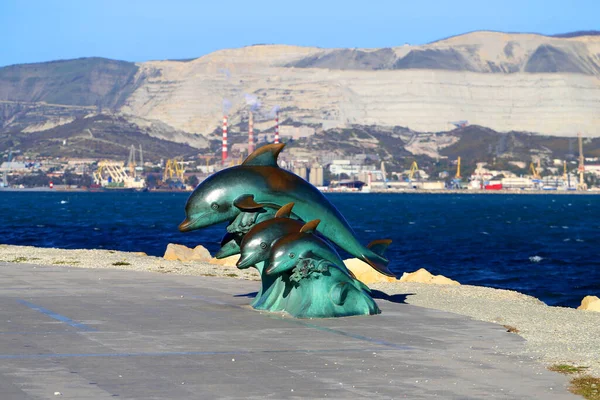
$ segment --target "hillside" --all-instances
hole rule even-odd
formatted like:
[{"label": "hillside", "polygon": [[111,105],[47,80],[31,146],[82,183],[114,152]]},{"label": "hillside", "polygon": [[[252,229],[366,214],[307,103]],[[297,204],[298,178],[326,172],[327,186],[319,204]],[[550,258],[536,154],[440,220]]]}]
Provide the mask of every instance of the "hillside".
[{"label": "hillside", "polygon": [[344,128],[354,124],[408,127],[417,131],[433,132],[453,129],[452,121],[464,120],[500,131],[523,131],[560,136],[572,136],[581,130],[587,135],[600,136],[600,55],[600,36],[583,36],[572,38],[554,38],[537,35],[475,32],[422,46],[404,46],[391,49],[324,49],[287,46],[255,46],[232,50],[222,50],[186,63],[161,61],[140,64],[140,70],[152,75],[128,100],[120,111],[164,122],[189,132],[208,132],[218,127],[223,111],[223,99],[227,99],[228,112],[233,121],[238,121],[249,107],[245,95],[254,96],[267,114],[275,105],[285,110],[285,118],[309,124],[319,124],[325,129],[335,127]]},{"label": "hillside", "polygon": [[[232,127],[245,125],[248,110],[253,109],[257,130],[272,131],[274,111],[279,108],[281,117],[289,126],[308,125],[325,131],[342,132],[355,126],[404,127],[412,132],[433,133],[453,130],[455,121],[466,120],[472,125],[484,126],[496,132],[524,132],[561,137],[574,137],[578,131],[589,137],[600,137],[600,36],[593,32],[579,32],[552,37],[532,34],[511,34],[481,31],[455,36],[420,46],[407,45],[381,49],[327,49],[278,45],[261,45],[218,51],[193,60],[154,61],[139,63],[92,58],[0,67],[0,134],[21,135],[51,131],[62,126],[79,126],[77,120],[101,116],[116,116],[138,127],[137,132],[150,135],[156,139],[186,144],[198,149],[206,148],[219,130],[223,113],[228,113]],[[422,142],[412,141],[407,151],[421,151]],[[115,131],[114,141],[128,143]]]},{"label": "hillside", "polygon": [[[45,130],[33,132],[22,132],[0,133],[0,153],[12,149],[18,149],[25,153],[47,157],[102,158],[125,160],[128,155],[131,144],[137,148],[142,145],[145,160],[152,161],[180,156],[192,156],[198,154],[198,149],[184,144],[157,138],[156,127],[145,127],[134,124],[124,118],[105,115],[100,115],[91,117],[76,119],[68,123]],[[195,137],[190,140],[195,141]]]},{"label": "hillside", "polygon": [[0,68],[0,100],[19,102],[40,102],[52,104],[101,107],[106,108],[118,108],[137,87],[136,83],[138,68],[134,63],[100,58],[83,58],[79,59],[54,61],[38,64],[28,64],[16,65]]}]

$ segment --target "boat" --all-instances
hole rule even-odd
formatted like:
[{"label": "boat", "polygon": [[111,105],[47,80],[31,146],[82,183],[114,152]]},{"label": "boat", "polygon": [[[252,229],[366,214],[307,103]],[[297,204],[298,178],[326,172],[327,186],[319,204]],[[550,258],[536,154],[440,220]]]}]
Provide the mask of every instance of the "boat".
[{"label": "boat", "polygon": [[493,184],[488,184],[484,186],[484,189],[487,190],[502,190],[503,187],[501,183],[497,183]]}]

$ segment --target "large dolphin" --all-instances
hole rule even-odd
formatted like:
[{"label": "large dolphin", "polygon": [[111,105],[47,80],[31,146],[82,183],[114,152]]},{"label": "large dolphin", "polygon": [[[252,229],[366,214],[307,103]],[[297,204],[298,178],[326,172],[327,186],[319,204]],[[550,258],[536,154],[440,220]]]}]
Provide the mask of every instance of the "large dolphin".
[{"label": "large dolphin", "polygon": [[323,222],[319,225],[318,232],[349,253],[366,262],[378,271],[389,276],[396,276],[387,268],[388,260],[367,247],[360,244],[349,224],[332,203],[315,187],[296,175],[278,167],[276,158],[285,144],[269,144],[258,149],[247,157],[243,164],[222,170],[212,175],[198,185],[187,201],[186,208],[186,218],[179,226],[180,231],[185,232],[232,220],[241,212],[250,212],[265,207],[278,208],[291,202],[295,203],[293,214],[303,220],[319,219]]}]

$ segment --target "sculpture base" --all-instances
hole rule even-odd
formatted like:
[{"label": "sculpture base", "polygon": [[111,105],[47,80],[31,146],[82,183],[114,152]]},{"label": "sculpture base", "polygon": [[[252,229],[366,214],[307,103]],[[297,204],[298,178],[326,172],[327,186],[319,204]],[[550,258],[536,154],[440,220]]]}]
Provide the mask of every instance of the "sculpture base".
[{"label": "sculpture base", "polygon": [[285,312],[296,318],[328,318],[363,315],[373,315],[381,312],[377,305],[366,290],[364,285],[351,277],[347,273],[330,263],[310,261],[299,271],[297,267],[292,274],[286,273],[272,277],[264,273],[264,265],[257,266],[262,277],[262,287],[251,305],[254,309],[272,312]]}]

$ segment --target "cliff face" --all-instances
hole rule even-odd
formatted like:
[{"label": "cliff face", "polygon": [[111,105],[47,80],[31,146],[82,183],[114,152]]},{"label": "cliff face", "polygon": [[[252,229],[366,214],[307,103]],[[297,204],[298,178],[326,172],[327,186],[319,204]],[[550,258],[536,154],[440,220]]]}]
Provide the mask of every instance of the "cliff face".
[{"label": "cliff face", "polygon": [[520,130],[559,136],[571,136],[580,131],[590,136],[600,136],[600,36],[557,38],[526,34],[508,34],[489,32],[474,32],[422,46],[406,46],[390,49],[325,49],[284,46],[258,46],[216,52],[187,63],[155,62],[140,64],[140,71],[153,74],[128,99],[122,111],[165,122],[185,131],[204,133],[218,128],[224,98],[231,102],[230,118],[237,122],[247,105],[244,94],[256,95],[266,113],[274,106],[279,106],[286,118],[330,128],[347,126],[351,124],[405,126],[418,131],[444,131],[453,128],[452,121],[464,120],[500,131]]},{"label": "cliff face", "polygon": [[[0,125],[5,132],[20,129],[36,130],[65,123],[70,115],[63,106],[73,107],[72,114],[97,113],[101,107],[116,111],[125,118],[168,125],[172,130],[207,135],[218,129],[224,111],[229,115],[232,124],[240,123],[247,109],[254,107],[256,124],[272,120],[274,107],[280,107],[282,118],[301,123],[319,125],[326,129],[356,125],[404,126],[416,131],[430,132],[451,130],[453,121],[464,120],[503,132],[515,130],[560,136],[574,136],[579,130],[587,136],[600,137],[600,36],[548,37],[539,35],[475,32],[420,46],[405,46],[383,49],[326,49],[273,45],[219,51],[191,61],[155,61],[136,64],[98,59],[86,59],[0,68]],[[32,112],[30,107],[50,107],[56,107],[45,120],[44,112]],[[36,127],[29,120],[34,116]]]},{"label": "cliff face", "polygon": [[316,54],[288,64],[289,67],[304,68],[352,69],[370,70],[393,69],[428,69],[502,74],[522,72],[541,73],[575,73],[600,76],[600,36],[591,34],[571,37],[552,37],[530,34],[510,34],[482,31],[453,37],[422,46],[405,46],[378,50],[344,49],[321,50]]}]

